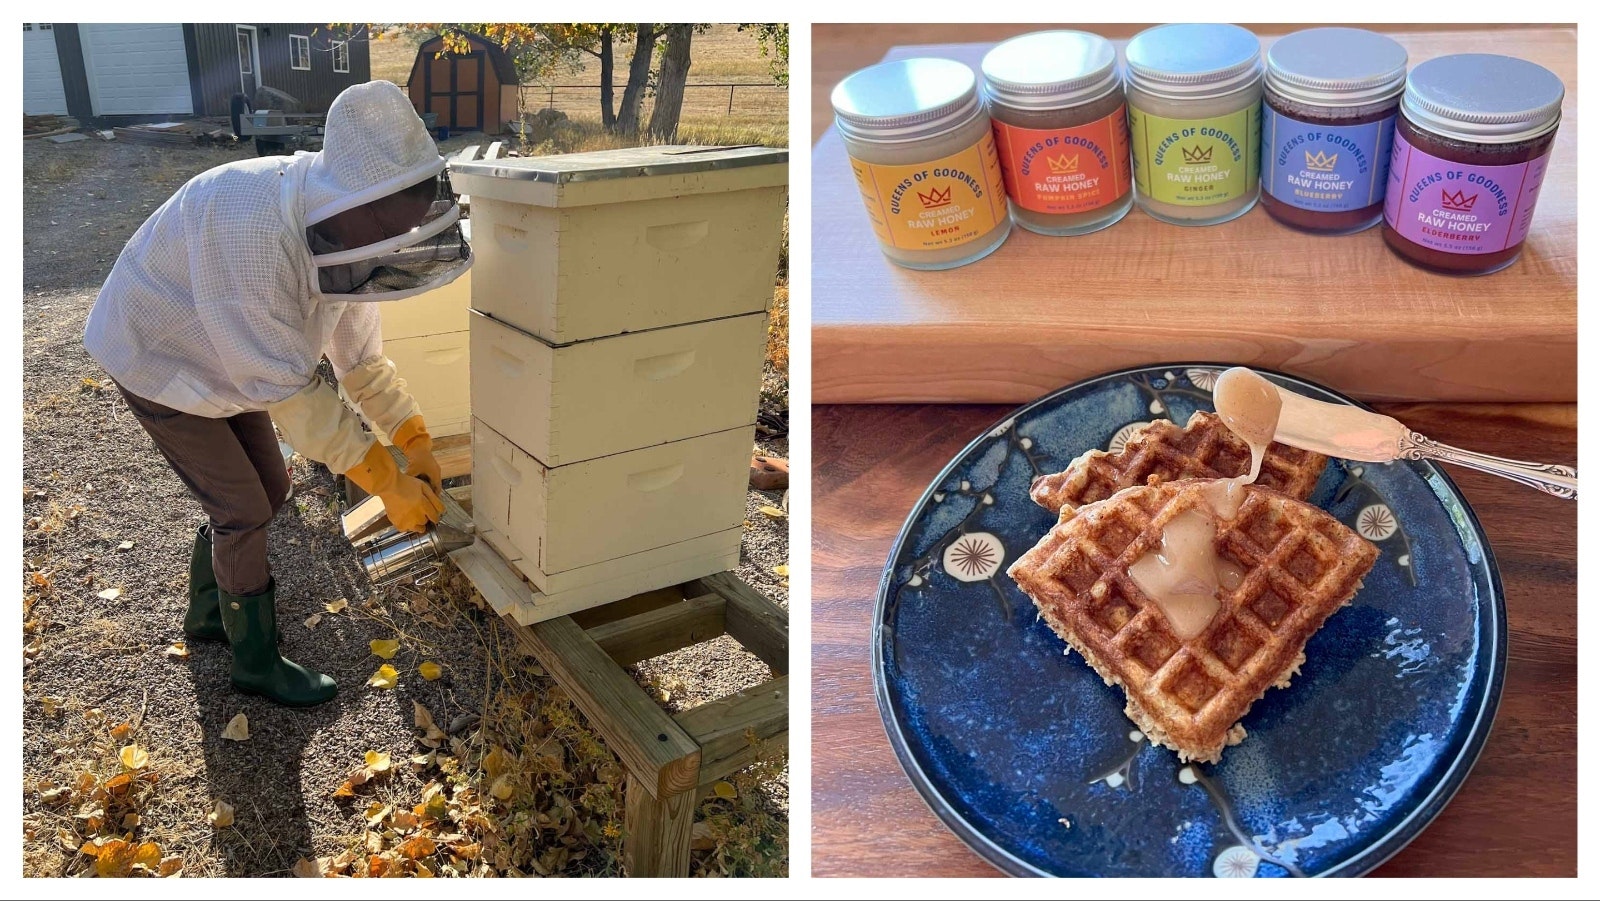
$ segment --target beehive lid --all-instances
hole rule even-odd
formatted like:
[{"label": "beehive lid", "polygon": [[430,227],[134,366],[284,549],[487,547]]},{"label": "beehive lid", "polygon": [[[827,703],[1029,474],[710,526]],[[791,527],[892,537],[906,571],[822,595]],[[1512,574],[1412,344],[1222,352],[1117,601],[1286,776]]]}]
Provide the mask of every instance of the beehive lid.
[{"label": "beehive lid", "polygon": [[631,180],[648,194],[657,193],[645,184],[672,192],[770,186],[787,182],[788,149],[757,146],[710,146],[664,145],[528,158],[512,158],[451,163],[451,177],[460,190],[479,196],[516,201],[564,205],[581,199],[594,203],[639,198],[635,192],[621,189],[623,180]]}]

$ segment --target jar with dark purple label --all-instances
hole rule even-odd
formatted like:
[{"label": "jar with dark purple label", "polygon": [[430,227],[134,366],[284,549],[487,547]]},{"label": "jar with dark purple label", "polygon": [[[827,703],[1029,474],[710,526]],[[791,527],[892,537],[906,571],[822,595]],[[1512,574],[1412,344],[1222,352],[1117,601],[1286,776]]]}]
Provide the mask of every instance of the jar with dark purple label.
[{"label": "jar with dark purple label", "polygon": [[1560,118],[1565,85],[1544,67],[1523,60],[1490,54],[1461,54],[1437,58],[1417,66],[1409,76],[1395,135],[1384,213],[1384,239],[1397,254],[1422,267],[1454,274],[1487,274],[1511,264],[1519,255],[1528,232]]},{"label": "jar with dark purple label", "polygon": [[1328,27],[1298,31],[1276,41],[1267,51],[1263,119],[1262,206],[1277,220],[1298,229],[1319,234],[1347,234],[1375,226],[1381,221],[1395,121],[1406,78],[1407,51],[1391,38],[1356,28]]}]

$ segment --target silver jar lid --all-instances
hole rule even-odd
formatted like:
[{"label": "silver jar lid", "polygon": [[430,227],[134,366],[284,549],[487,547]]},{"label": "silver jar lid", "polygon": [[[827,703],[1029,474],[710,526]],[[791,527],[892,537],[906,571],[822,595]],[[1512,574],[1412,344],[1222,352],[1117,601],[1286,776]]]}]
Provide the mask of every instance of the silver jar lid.
[{"label": "silver jar lid", "polygon": [[1344,27],[1321,27],[1294,32],[1276,41],[1267,49],[1265,81],[1268,88],[1291,101],[1319,107],[1351,107],[1377,103],[1399,97],[1405,88],[1408,56],[1404,48],[1391,38],[1367,30]]},{"label": "silver jar lid", "polygon": [[1260,76],[1261,68],[1259,39],[1247,29],[1232,24],[1168,24],[1145,29],[1130,40],[1125,51],[1130,85],[1148,93],[1176,99],[1191,99],[1220,96],[1248,87]]},{"label": "silver jar lid", "polygon": [[990,100],[1011,107],[1030,109],[1055,109],[1079,105],[1102,98],[1117,88],[1116,54],[1112,43],[1099,35],[1073,30],[1057,30],[1024,34],[999,43],[984,56],[981,65],[985,90]]},{"label": "silver jar lid", "polygon": [[1513,143],[1540,136],[1558,125],[1565,91],[1562,81],[1546,68],[1521,59],[1491,54],[1456,54],[1433,59],[1414,67],[1408,79],[1402,106],[1406,116],[1419,127],[1442,136],[1475,143]]},{"label": "silver jar lid", "polygon": [[953,60],[937,58],[916,58],[878,63],[849,75],[834,88],[830,98],[841,134],[861,141],[893,143],[922,139],[947,132],[973,119],[981,110],[976,77],[969,66]]}]

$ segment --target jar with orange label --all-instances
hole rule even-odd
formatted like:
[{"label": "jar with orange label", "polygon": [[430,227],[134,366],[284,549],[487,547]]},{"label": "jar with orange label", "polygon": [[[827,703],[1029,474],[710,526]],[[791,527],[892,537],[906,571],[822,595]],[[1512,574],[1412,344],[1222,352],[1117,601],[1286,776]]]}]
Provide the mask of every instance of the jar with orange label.
[{"label": "jar with orange label", "polygon": [[1080,235],[1106,228],[1123,218],[1134,203],[1125,96],[1116,68],[1116,53],[1111,43],[1099,35],[1065,30],[1030,33],[999,43],[984,56],[981,68],[1013,219],[1025,229],[1047,235]]},{"label": "jar with orange label", "polygon": [[882,251],[889,260],[907,268],[929,270],[953,268],[979,260],[997,249],[1009,234],[1011,223],[989,116],[978,93],[976,77],[967,65],[948,59],[916,58],[882,63],[853,73],[835,87],[830,100],[865,206]]}]

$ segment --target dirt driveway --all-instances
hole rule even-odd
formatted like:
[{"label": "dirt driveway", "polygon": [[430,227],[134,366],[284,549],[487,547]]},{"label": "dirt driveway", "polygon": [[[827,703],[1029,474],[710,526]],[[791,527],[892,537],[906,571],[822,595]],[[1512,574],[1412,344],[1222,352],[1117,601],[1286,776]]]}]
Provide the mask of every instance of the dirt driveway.
[{"label": "dirt driveway", "polygon": [[[202,515],[81,345],[82,323],[127,237],[184,181],[201,170],[253,154],[246,148],[152,147],[94,140],[64,145],[25,141],[23,357],[24,868],[27,875],[65,875],[95,867],[83,844],[150,843],[186,875],[287,875],[304,859],[350,874],[364,867],[452,875],[615,873],[619,868],[620,770],[558,689],[514,645],[501,623],[476,605],[459,577],[436,589],[375,595],[338,530],[338,502],[327,470],[302,462],[295,467],[296,495],[271,528],[284,654],[335,676],[342,690],[335,701],[310,711],[289,711],[237,693],[229,687],[227,650],[208,644],[177,653],[192,532]],[[782,872],[786,868],[787,770],[769,765],[734,781],[733,798],[713,798],[702,805],[694,865],[700,873]],[[638,674],[674,708],[770,678],[766,665],[726,640],[641,664]],[[741,577],[787,606],[787,581],[773,570],[787,561],[787,524],[756,512],[777,498],[752,491]],[[389,691],[365,685],[380,663],[369,642],[397,638],[399,685]],[[419,744],[418,704],[446,735]],[[248,720],[248,741],[225,741],[221,733],[242,712]],[[371,775],[349,798],[333,797],[353,774]],[[431,682],[418,673],[423,661],[437,663],[443,675]],[[231,807],[231,824],[212,824],[220,800]],[[418,855],[417,836],[438,838],[436,851]],[[762,448],[785,457],[785,440]]]}]

